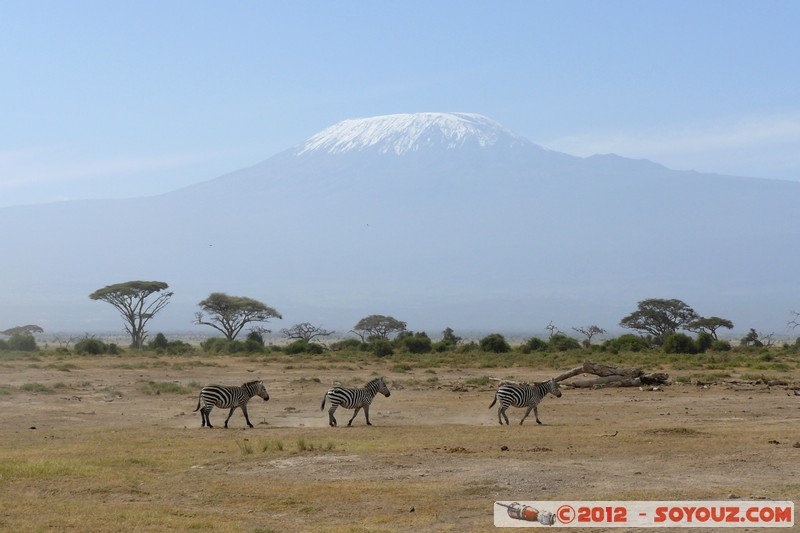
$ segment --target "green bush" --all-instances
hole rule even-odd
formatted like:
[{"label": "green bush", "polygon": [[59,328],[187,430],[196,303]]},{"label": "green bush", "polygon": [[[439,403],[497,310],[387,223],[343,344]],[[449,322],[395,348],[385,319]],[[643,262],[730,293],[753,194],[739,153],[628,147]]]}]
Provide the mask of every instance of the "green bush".
[{"label": "green bush", "polygon": [[242,341],[229,341],[223,338],[215,337],[202,341],[200,345],[205,352],[213,354],[219,354],[238,353],[244,351],[244,347]]},{"label": "green bush", "polygon": [[74,349],[76,353],[81,354],[95,355],[106,354],[116,355],[120,353],[119,347],[114,343],[105,343],[96,338],[85,337],[76,343]]},{"label": "green bush", "polygon": [[167,339],[164,334],[159,332],[152,341],[148,343],[148,347],[152,349],[166,349],[169,343]]},{"label": "green bush", "polygon": [[643,338],[637,335],[631,334],[626,334],[619,337],[607,340],[603,345],[604,348],[615,353],[622,352],[639,352],[649,348],[648,342]]},{"label": "green bush", "polygon": [[538,337],[532,337],[519,348],[522,353],[543,352],[547,350],[547,341],[544,341]]},{"label": "green bush", "polygon": [[673,333],[665,336],[662,348],[665,353],[678,354],[693,354],[697,353],[697,345],[693,339],[687,335],[682,333]]},{"label": "green bush", "polygon": [[263,335],[258,331],[250,331],[246,337],[246,342],[250,341],[259,344],[263,346],[264,342]]},{"label": "green bush", "polygon": [[499,353],[506,353],[510,351],[510,346],[504,337],[504,336],[498,333],[493,333],[480,340],[480,349],[486,352]]},{"label": "green bush", "polygon": [[410,353],[419,354],[432,352],[432,341],[425,332],[420,332],[409,335],[405,335],[397,339],[396,341],[397,347]]},{"label": "green bush", "polygon": [[451,350],[455,345],[450,342],[446,340],[441,340],[432,344],[431,351],[438,353],[442,353]]},{"label": "green bush", "polygon": [[335,342],[330,345],[330,349],[333,351],[364,350],[366,346],[361,340],[352,338],[348,338]]},{"label": "green bush", "polygon": [[0,349],[12,351],[21,351],[30,352],[38,350],[35,339],[32,335],[28,335],[14,334],[7,340],[0,341]]},{"label": "green bush", "polygon": [[726,352],[731,351],[732,347],[728,341],[718,340],[714,340],[709,348],[713,351],[720,352]]},{"label": "green bush", "polygon": [[553,351],[565,351],[582,348],[579,341],[575,339],[559,333],[552,336],[548,344],[548,350]]},{"label": "green bush", "polygon": [[324,352],[324,347],[317,343],[310,343],[302,339],[299,339],[285,346],[283,350],[286,354],[292,355],[301,353],[316,354],[320,354]]},{"label": "green bush", "polygon": [[714,342],[714,337],[709,333],[704,331],[697,334],[696,342],[696,348],[698,353],[703,353],[710,349]]},{"label": "green bush", "polygon": [[457,349],[457,353],[462,354],[470,353],[476,351],[480,348],[479,344],[471,340],[470,342],[459,345]]},{"label": "green bush", "polygon": [[392,344],[389,340],[385,339],[373,339],[369,344],[369,349],[375,356],[380,357],[391,356],[394,352]]}]

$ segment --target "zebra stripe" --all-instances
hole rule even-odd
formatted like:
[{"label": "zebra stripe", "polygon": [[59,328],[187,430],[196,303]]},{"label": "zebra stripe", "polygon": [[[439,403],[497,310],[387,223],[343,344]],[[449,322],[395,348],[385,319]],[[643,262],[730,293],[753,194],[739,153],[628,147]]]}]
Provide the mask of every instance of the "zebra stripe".
[{"label": "zebra stripe", "polygon": [[520,424],[521,426],[533,409],[537,424],[542,424],[538,416],[538,405],[548,393],[552,393],[557,397],[561,397],[561,392],[557,382],[552,378],[545,382],[531,385],[527,384],[515,384],[505,383],[501,384],[496,393],[493,401],[489,408],[493,407],[499,399],[500,404],[498,411],[498,421],[502,426],[504,418],[506,425],[510,423],[505,411],[511,406],[520,408],[527,407],[526,413],[521,419]]},{"label": "zebra stripe", "polygon": [[225,421],[225,428],[229,427],[228,422],[236,408],[241,408],[248,426],[253,429],[254,425],[250,422],[247,410],[247,404],[252,397],[257,395],[265,400],[269,400],[269,395],[262,381],[252,381],[239,386],[229,386],[211,385],[202,387],[195,412],[199,409],[201,413],[202,427],[207,426],[212,429],[209,415],[213,407],[230,408],[228,416]]},{"label": "zebra stripe", "polygon": [[334,387],[328,390],[321,404],[321,410],[324,409],[326,401],[330,401],[329,416],[329,423],[331,427],[337,426],[337,421],[334,415],[335,410],[340,406],[349,409],[355,409],[355,413],[348,423],[349,427],[357,415],[363,407],[367,425],[372,425],[369,419],[369,407],[371,402],[378,392],[387,397],[390,397],[390,392],[382,378],[376,378],[369,382],[362,388],[356,388]]}]

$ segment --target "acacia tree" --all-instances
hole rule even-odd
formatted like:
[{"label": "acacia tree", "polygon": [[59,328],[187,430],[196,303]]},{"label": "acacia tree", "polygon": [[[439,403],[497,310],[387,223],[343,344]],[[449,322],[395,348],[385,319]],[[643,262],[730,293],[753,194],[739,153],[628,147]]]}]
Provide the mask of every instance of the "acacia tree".
[{"label": "acacia tree", "polygon": [[209,326],[223,333],[228,341],[233,341],[247,324],[255,322],[266,322],[272,318],[283,319],[279,312],[263,303],[252,298],[237,296],[230,296],[224,293],[212,293],[198,304],[203,309],[195,314],[195,324]]},{"label": "acacia tree", "polygon": [[643,331],[651,334],[662,342],[665,336],[687,326],[700,317],[692,308],[682,301],[677,299],[646,299],[638,303],[637,310],[621,320],[619,324],[623,328]]},{"label": "acacia tree", "polygon": [[335,331],[329,331],[324,329],[320,326],[315,326],[305,321],[304,323],[296,324],[290,328],[285,328],[281,330],[281,333],[288,339],[302,340],[306,342],[311,342],[318,337],[325,337],[333,334]]},{"label": "acacia tree", "polygon": [[361,338],[362,342],[370,338],[388,339],[390,334],[398,332],[405,331],[407,324],[390,316],[378,315],[370,315],[363,318],[353,327],[352,331]]},{"label": "acacia tree", "polygon": [[698,318],[685,326],[688,331],[699,332],[708,331],[715,340],[718,340],[717,330],[721,328],[732,329],[734,326],[732,321],[713,316],[708,318],[702,317]]},{"label": "acacia tree", "polygon": [[591,344],[592,338],[596,335],[601,335],[606,333],[606,330],[596,325],[590,325],[583,327],[573,327],[572,329],[577,332],[583,334],[586,338],[583,343],[588,348]]},{"label": "acacia tree", "polygon": [[30,325],[19,326],[8,329],[4,331],[0,331],[0,334],[11,336],[17,335],[24,336],[31,336],[35,333],[42,333],[44,330],[40,326],[32,324],[28,324]]},{"label": "acacia tree", "polygon": [[[147,336],[145,329],[146,323],[168,304],[173,292],[161,293],[168,288],[168,283],[157,281],[130,281],[107,286],[96,291],[89,295],[90,299],[104,301],[117,309],[124,320],[126,332],[132,337],[131,347],[135,349],[141,349]],[[155,298],[147,299],[155,293],[160,293]]]},{"label": "acacia tree", "polygon": [[793,310],[789,312],[791,317],[786,326],[790,329],[794,329],[800,326],[800,312],[799,312]]}]

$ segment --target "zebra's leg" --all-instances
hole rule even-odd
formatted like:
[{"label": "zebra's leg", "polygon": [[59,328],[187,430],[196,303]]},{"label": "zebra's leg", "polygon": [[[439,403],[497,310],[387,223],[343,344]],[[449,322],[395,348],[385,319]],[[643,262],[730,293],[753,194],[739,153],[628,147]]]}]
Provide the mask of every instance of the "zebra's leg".
[{"label": "zebra's leg", "polygon": [[525,413],[520,422],[520,425],[522,425],[524,421],[529,415],[532,409],[536,409],[534,405],[529,405]]},{"label": "zebra's leg", "polygon": [[201,415],[203,418],[203,425],[208,427],[209,428],[213,428],[213,427],[210,421],[210,413],[213,408],[214,407],[210,406],[208,407],[204,407],[201,411]]},{"label": "zebra's leg", "polygon": [[541,425],[542,423],[539,418],[538,415],[538,406],[534,406],[533,411],[534,409],[535,419],[537,423],[537,424]]},{"label": "zebra's leg", "polygon": [[369,419],[369,405],[365,405],[364,408],[365,416],[366,420],[366,424],[370,426],[372,425]]},{"label": "zebra's leg", "polygon": [[329,410],[329,424],[332,428],[337,426],[337,421],[335,417],[334,418],[334,413],[337,407],[337,405],[331,405],[330,409]]},{"label": "zebra's leg", "polygon": [[502,406],[498,409],[498,419],[501,426],[503,423],[503,418],[505,421],[506,425],[509,425],[509,421],[508,417],[506,413],[508,406],[504,406],[500,405]]},{"label": "zebra's leg", "polygon": [[[351,426],[352,423],[355,418],[360,411],[361,407],[359,406],[355,408],[355,411],[353,417],[349,420],[348,425],[349,426]],[[368,422],[367,422],[368,424],[370,423]]]},{"label": "zebra's leg", "polygon": [[252,423],[250,422],[247,410],[247,408],[246,404],[241,405],[241,409],[244,415],[247,424],[250,428],[254,427]]},{"label": "zebra's leg", "polygon": [[225,421],[224,427],[227,428],[228,428],[228,422],[232,416],[237,406],[235,406],[230,409],[229,414]]}]

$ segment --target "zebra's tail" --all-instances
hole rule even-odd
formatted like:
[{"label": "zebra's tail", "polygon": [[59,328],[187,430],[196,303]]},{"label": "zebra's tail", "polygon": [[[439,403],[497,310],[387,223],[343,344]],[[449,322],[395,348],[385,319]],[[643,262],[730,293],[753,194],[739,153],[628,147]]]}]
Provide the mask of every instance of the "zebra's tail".
[{"label": "zebra's tail", "polygon": [[323,400],[321,406],[321,410],[325,410],[324,409],[327,398],[327,392],[323,398]]},{"label": "zebra's tail", "polygon": [[196,409],[192,412],[195,412],[199,410],[201,405],[201,399],[202,395],[198,396],[198,401]]},{"label": "zebra's tail", "polygon": [[496,392],[493,400],[489,407],[490,410],[493,406],[494,406],[497,401],[497,394]]}]

